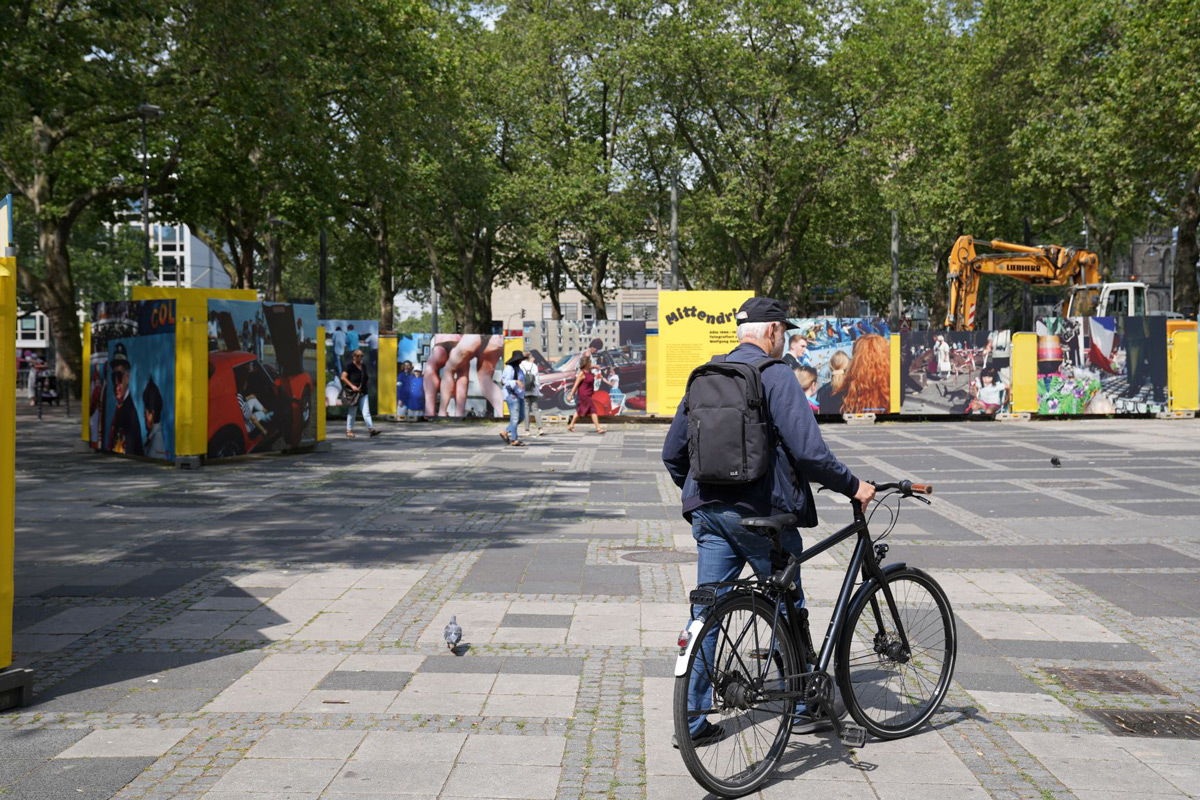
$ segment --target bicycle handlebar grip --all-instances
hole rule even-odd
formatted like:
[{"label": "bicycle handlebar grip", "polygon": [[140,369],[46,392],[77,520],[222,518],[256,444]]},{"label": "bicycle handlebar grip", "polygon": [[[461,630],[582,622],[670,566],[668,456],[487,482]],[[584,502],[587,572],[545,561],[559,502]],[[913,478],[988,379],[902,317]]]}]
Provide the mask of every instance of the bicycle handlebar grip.
[{"label": "bicycle handlebar grip", "polygon": [[934,490],[932,484],[911,484],[911,491],[916,494],[923,494],[930,495],[934,493]]}]

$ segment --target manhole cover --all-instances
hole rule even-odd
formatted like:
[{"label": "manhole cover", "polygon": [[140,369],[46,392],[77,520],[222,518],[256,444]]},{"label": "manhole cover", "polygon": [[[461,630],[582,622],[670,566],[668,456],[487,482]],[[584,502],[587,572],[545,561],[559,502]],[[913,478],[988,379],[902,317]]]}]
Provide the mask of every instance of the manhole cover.
[{"label": "manhole cover", "polygon": [[1115,735],[1124,736],[1187,739],[1200,739],[1200,714],[1190,711],[1133,711],[1118,709],[1087,709],[1085,713],[1104,724]]},{"label": "manhole cover", "polygon": [[639,563],[689,563],[698,561],[697,554],[682,551],[662,549],[663,550],[644,550],[626,553],[622,556],[622,560]]},{"label": "manhole cover", "polygon": [[1047,671],[1056,677],[1065,688],[1073,690],[1113,694],[1134,694],[1173,695],[1176,694],[1142,672],[1131,670],[1113,670],[1070,668],[1052,668]]}]

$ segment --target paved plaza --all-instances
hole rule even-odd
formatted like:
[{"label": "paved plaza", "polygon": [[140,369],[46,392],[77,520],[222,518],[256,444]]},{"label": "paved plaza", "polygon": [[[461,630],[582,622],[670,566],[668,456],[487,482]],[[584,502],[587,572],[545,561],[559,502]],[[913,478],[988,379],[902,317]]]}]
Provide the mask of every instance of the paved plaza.
[{"label": "paved plaza", "polygon": [[[659,457],[664,424],[612,424],[605,436],[554,428],[522,450],[501,445],[498,424],[385,424],[380,438],[334,439],[331,452],[261,457],[187,472],[78,450],[78,423],[56,412],[41,422],[23,412],[18,421],[16,664],[37,670],[34,705],[0,713],[0,797],[11,799],[367,800],[432,798],[625,799],[703,797],[670,744],[674,641],[687,618],[686,592],[695,582],[695,546]],[[941,580],[957,613],[960,644],[955,684],[933,726],[913,738],[847,750],[829,733],[795,737],[764,797],[839,799],[1050,798],[1166,800],[1200,794],[1200,421],[1098,420],[1051,423],[904,423],[823,427],[832,448],[861,476],[883,480],[906,477],[935,483],[933,506],[905,503],[888,558],[925,568]],[[849,550],[845,545],[803,571],[816,634],[823,630]],[[849,522],[850,506],[820,495],[821,526],[806,541]],[[441,632],[453,613],[465,631],[460,656],[448,652]]]}]

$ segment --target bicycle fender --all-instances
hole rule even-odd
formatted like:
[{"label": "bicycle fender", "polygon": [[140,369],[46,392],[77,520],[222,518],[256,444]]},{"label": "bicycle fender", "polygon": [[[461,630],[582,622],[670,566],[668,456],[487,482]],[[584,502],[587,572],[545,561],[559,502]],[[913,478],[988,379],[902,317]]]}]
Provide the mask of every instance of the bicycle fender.
[{"label": "bicycle fender", "polygon": [[[860,595],[867,595],[879,584],[875,578],[870,578],[860,586],[853,596],[847,608],[853,607]],[[897,562],[888,565],[882,568],[883,572],[885,576],[896,571],[906,569],[906,562]]]},{"label": "bicycle fender", "polygon": [[704,623],[704,619],[693,619],[688,625],[686,629],[688,636],[688,643],[686,647],[677,657],[674,673],[676,677],[682,677],[687,674],[689,658],[693,648],[696,646],[700,630]]}]

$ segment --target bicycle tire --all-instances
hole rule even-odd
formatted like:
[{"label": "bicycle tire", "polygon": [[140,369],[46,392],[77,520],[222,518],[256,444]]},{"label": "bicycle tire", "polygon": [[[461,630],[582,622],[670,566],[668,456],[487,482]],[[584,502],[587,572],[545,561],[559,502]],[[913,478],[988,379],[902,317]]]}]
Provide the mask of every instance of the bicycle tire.
[{"label": "bicycle tire", "polygon": [[[782,619],[775,633],[776,647],[768,659],[763,654],[768,651],[775,612],[773,604],[760,594],[729,593],[716,604],[698,633],[684,675],[676,678],[673,704],[675,733],[682,758],[690,774],[706,791],[721,797],[737,797],[757,790],[768,778],[784,752],[790,732],[794,701],[779,701],[737,708],[727,702],[731,696],[757,678],[769,689],[773,684],[777,690],[798,691],[800,683],[797,653],[790,631]],[[724,735],[719,741],[698,746],[689,735],[688,721],[695,714],[687,709],[691,674],[697,669],[710,675],[713,685],[726,687],[719,699],[710,699],[709,721],[722,727]],[[707,658],[702,644],[711,633],[716,636],[711,660]]]},{"label": "bicycle tire", "polygon": [[[956,662],[957,636],[954,618],[947,596],[934,579],[919,569],[907,567],[887,573],[886,578],[911,647],[911,655],[905,661],[893,618],[880,584],[874,580],[865,585],[853,599],[838,643],[836,676],[846,706],[855,721],[878,739],[898,739],[912,734],[934,715],[948,691]],[[881,617],[884,623],[881,631],[878,621]]]}]

